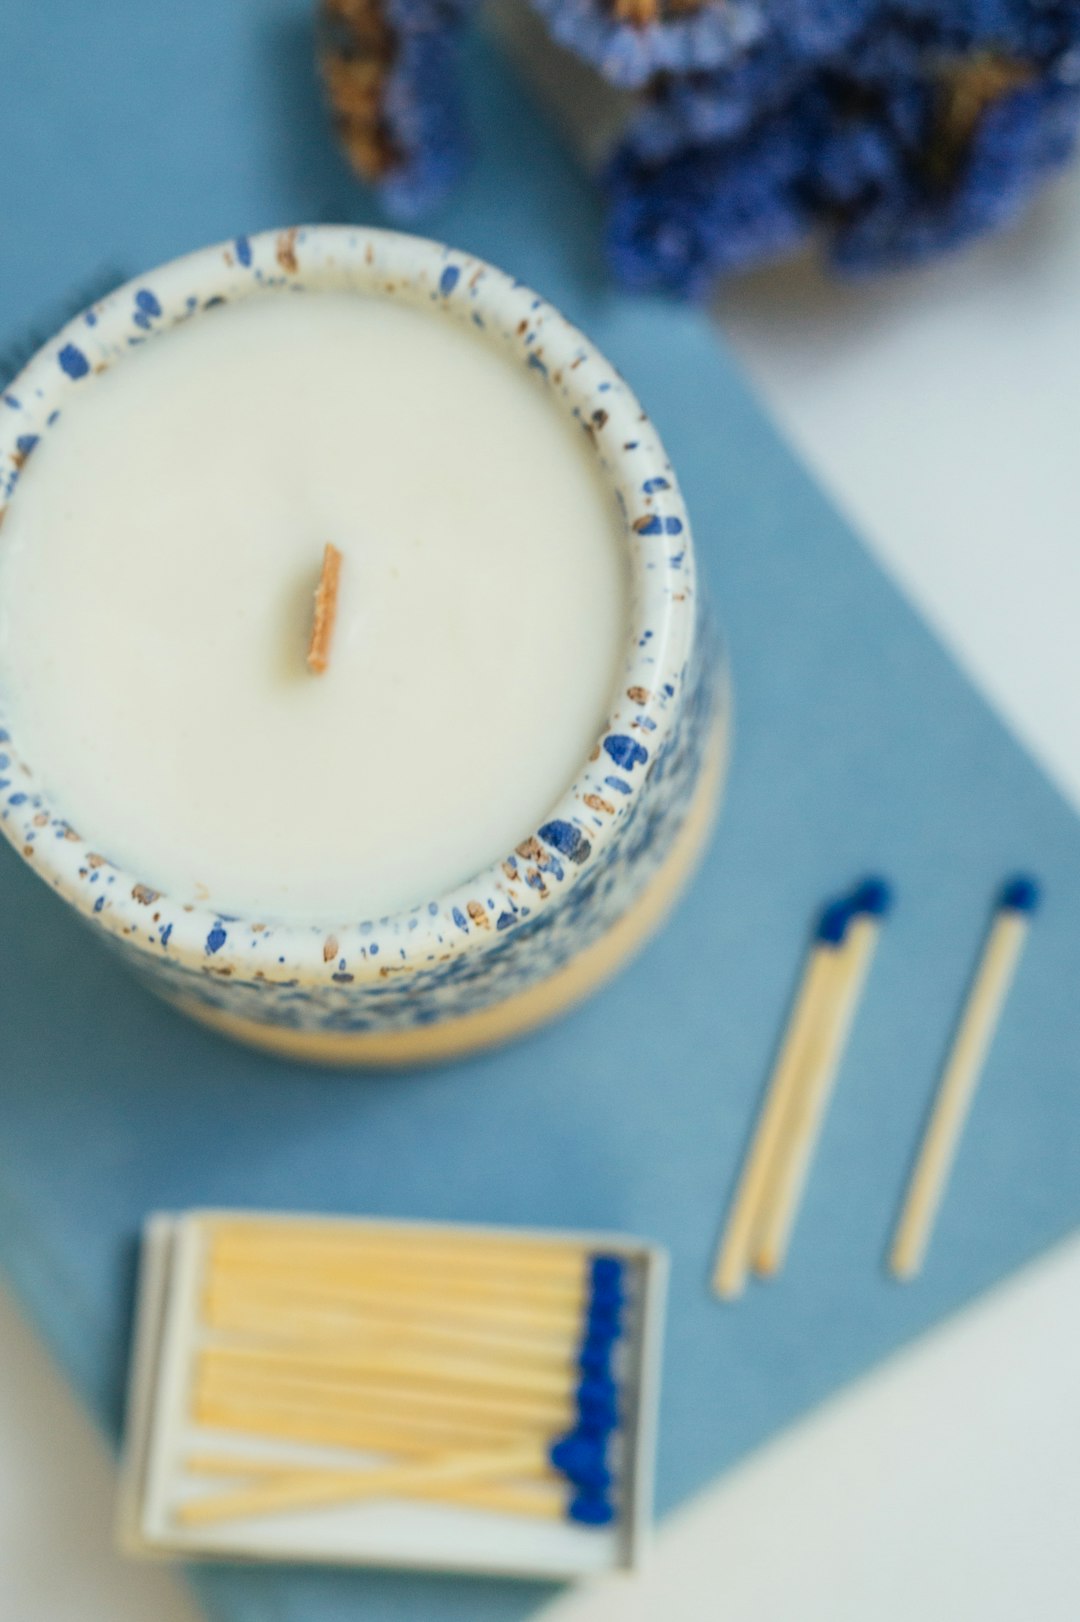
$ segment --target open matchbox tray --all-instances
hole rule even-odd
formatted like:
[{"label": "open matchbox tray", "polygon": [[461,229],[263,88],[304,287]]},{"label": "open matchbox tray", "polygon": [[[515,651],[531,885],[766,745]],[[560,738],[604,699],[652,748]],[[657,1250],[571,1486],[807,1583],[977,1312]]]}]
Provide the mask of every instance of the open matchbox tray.
[{"label": "open matchbox tray", "polygon": [[[144,1227],[118,1511],[118,1541],[123,1551],[134,1556],[390,1566],[523,1577],[574,1578],[638,1565],[650,1530],[666,1268],[664,1251],[632,1238],[615,1235],[297,1216],[289,1213],[198,1211],[180,1215],[154,1214]],[[581,1525],[568,1518],[503,1512],[481,1505],[387,1497],[306,1505],[206,1524],[186,1525],[177,1514],[186,1502],[228,1486],[219,1478],[200,1478],[190,1464],[215,1453],[252,1462],[253,1472],[273,1469],[365,1469],[377,1464],[370,1451],[261,1436],[208,1425],[195,1419],[195,1372],[201,1355],[228,1341],[204,1322],[213,1235],[222,1222],[277,1226],[285,1233],[362,1239],[390,1235],[431,1242],[508,1242],[521,1253],[560,1244],[621,1261],[623,1307],[609,1367],[618,1393],[618,1420],[608,1452],[614,1514],[608,1525]]]}]

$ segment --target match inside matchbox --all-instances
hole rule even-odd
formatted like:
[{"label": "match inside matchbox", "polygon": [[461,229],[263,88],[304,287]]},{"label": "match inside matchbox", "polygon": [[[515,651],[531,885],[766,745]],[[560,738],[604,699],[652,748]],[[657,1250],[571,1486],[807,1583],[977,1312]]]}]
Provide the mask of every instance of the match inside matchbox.
[{"label": "match inside matchbox", "polygon": [[232,1211],[152,1215],[143,1234],[117,1521],[119,1546],[133,1556],[369,1565],[568,1579],[638,1566],[649,1535],[667,1263],[659,1247],[621,1235]]}]

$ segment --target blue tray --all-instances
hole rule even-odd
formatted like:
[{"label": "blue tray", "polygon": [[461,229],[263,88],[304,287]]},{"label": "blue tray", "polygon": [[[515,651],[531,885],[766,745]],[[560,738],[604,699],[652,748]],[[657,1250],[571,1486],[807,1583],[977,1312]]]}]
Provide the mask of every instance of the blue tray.
[{"label": "blue tray", "polygon": [[[624,1230],[666,1243],[674,1259],[658,1485],[660,1509],[669,1508],[821,1398],[1064,1234],[1080,1215],[1077,976],[1080,959],[1080,827],[775,437],[703,314],[618,295],[601,275],[597,207],[505,71],[480,48],[470,66],[471,104],[484,155],[471,183],[430,228],[520,274],[580,322],[632,381],[659,425],[684,482],[706,573],[730,637],[738,736],[723,823],[707,864],[673,923],[614,986],[559,1026],[509,1051],[417,1077],[344,1077],[297,1070],[223,1045],[142,993],[7,849],[0,853],[0,1030],[0,1260],[57,1357],[111,1435],[118,1431],[136,1234],[150,1209],[243,1204]],[[7,251],[0,259],[1,340],[55,325],[89,275],[132,273],[209,240],[304,219],[363,218],[366,205],[330,145],[313,75],[307,6],[298,0],[193,0],[169,16],[139,0],[29,7],[0,0],[5,49]],[[725,1309],[706,1293],[708,1262],[816,903],[869,866],[895,878],[900,904],[883,940],[784,1279]],[[925,1278],[909,1289],[887,1283],[880,1264],[890,1222],[994,885],[1018,864],[1039,872],[1048,893],[965,1141]],[[221,1622],[511,1622],[545,1597],[538,1585],[391,1574],[233,1569],[194,1574],[206,1609]]]}]

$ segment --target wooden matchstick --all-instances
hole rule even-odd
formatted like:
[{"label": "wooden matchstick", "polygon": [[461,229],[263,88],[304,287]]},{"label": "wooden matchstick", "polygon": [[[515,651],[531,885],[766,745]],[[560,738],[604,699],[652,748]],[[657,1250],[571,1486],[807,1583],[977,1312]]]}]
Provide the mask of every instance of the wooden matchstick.
[{"label": "wooden matchstick", "polygon": [[778,1058],[766,1091],[757,1129],[744,1165],[719,1250],[712,1279],[713,1290],[720,1298],[733,1299],[742,1293],[748,1271],[753,1234],[786,1114],[806,1060],[808,1044],[836,969],[838,953],[848,927],[850,908],[846,902],[835,902],[825,909],[818,927]]},{"label": "wooden matchstick", "polygon": [[333,1250],[323,1254],[285,1246],[275,1252],[254,1253],[230,1246],[214,1246],[207,1249],[207,1263],[209,1271],[242,1271],[256,1278],[305,1274],[331,1282],[363,1275],[385,1274],[397,1279],[418,1281],[443,1280],[450,1284],[576,1289],[589,1279],[584,1257],[574,1268],[519,1269],[510,1257],[496,1264],[474,1264],[469,1257],[448,1256],[445,1260],[433,1254],[408,1257],[388,1251],[351,1255]]},{"label": "wooden matchstick", "polygon": [[[232,1303],[212,1298],[204,1303],[204,1323],[216,1335],[241,1335],[284,1347],[316,1341],[330,1349],[356,1351],[373,1330],[362,1302],[351,1309],[302,1310],[297,1303],[276,1304],[272,1310],[263,1303],[242,1300]],[[439,1308],[437,1321],[452,1330],[465,1332],[474,1328],[481,1333],[535,1330],[546,1344],[571,1348],[579,1344],[584,1325],[581,1317],[554,1324],[546,1317],[535,1323],[517,1317],[490,1321],[461,1316]],[[420,1306],[413,1310],[394,1315],[380,1310],[380,1321],[393,1329],[410,1329],[420,1320]]]},{"label": "wooden matchstick", "polygon": [[579,1238],[557,1234],[535,1234],[531,1230],[389,1220],[358,1221],[354,1217],[302,1215],[263,1216],[242,1212],[206,1212],[197,1217],[202,1228],[218,1237],[253,1243],[293,1243],[368,1249],[374,1246],[396,1246],[416,1250],[435,1249],[448,1252],[498,1254],[554,1258],[580,1258],[589,1249]]},{"label": "wooden matchstick", "polygon": [[217,1370],[233,1372],[239,1377],[274,1378],[288,1377],[340,1384],[388,1377],[411,1385],[475,1389],[489,1395],[560,1398],[565,1395],[574,1371],[569,1363],[561,1369],[547,1370],[508,1365],[477,1357],[419,1355],[407,1351],[361,1354],[331,1360],[325,1357],[268,1355],[258,1351],[206,1348],[199,1358],[199,1368],[208,1371]]},{"label": "wooden matchstick", "polygon": [[531,1433],[519,1424],[468,1424],[459,1419],[443,1421],[429,1415],[421,1418],[408,1411],[366,1417],[309,1411],[241,1395],[199,1395],[192,1406],[192,1418],[200,1425],[234,1434],[288,1442],[382,1453],[426,1456],[445,1449],[464,1450],[512,1445]]},{"label": "wooden matchstick", "polygon": [[431,1300],[495,1301],[506,1306],[521,1304],[580,1310],[590,1291],[584,1275],[573,1281],[552,1280],[516,1281],[488,1275],[474,1276],[437,1272],[419,1273],[391,1266],[371,1267],[360,1263],[347,1271],[325,1273],[318,1269],[301,1267],[254,1270],[240,1263],[214,1263],[209,1277],[213,1285],[231,1288],[235,1282],[251,1292],[258,1288],[272,1294],[291,1294],[314,1298],[345,1299],[357,1292],[407,1298],[418,1296]]},{"label": "wooden matchstick", "polygon": [[323,674],[328,666],[336,616],[342,555],[334,545],[328,542],[324,548],[320,577],[315,595],[313,622],[307,657],[308,668],[315,674]]},{"label": "wooden matchstick", "polygon": [[216,1278],[242,1277],[253,1284],[264,1284],[269,1288],[292,1287],[332,1290],[358,1285],[400,1291],[435,1289],[442,1293],[477,1297],[497,1294],[508,1299],[575,1302],[588,1290],[590,1280],[582,1267],[573,1275],[519,1274],[511,1268],[504,1271],[468,1269],[434,1263],[421,1267],[382,1256],[372,1259],[361,1258],[352,1263],[325,1264],[315,1259],[282,1260],[275,1263],[230,1257],[214,1258],[209,1273]]},{"label": "wooden matchstick", "polygon": [[1031,878],[1021,877],[1010,882],[1004,890],[961,1016],[937,1091],[936,1097],[906,1194],[890,1252],[889,1266],[896,1279],[909,1282],[920,1271],[957,1149],[1030,926],[1031,917],[1039,902],[1039,888]]},{"label": "wooden matchstick", "polygon": [[367,1351],[424,1350],[468,1351],[511,1366],[561,1368],[574,1359],[582,1334],[581,1322],[552,1333],[537,1333],[514,1325],[430,1322],[419,1316],[387,1317],[373,1312],[344,1332],[329,1337],[305,1335],[294,1323],[255,1309],[229,1314],[231,1328],[212,1328],[207,1344],[241,1349],[272,1351],[285,1355],[339,1358],[364,1355]]},{"label": "wooden matchstick", "polygon": [[589,1255],[582,1245],[470,1233],[401,1229],[380,1225],[363,1231],[328,1223],[271,1221],[257,1224],[231,1219],[206,1218],[203,1223],[215,1257],[240,1259],[245,1262],[279,1264],[283,1259],[321,1266],[387,1259],[403,1267],[488,1269],[521,1277],[535,1273],[579,1279]]},{"label": "wooden matchstick", "polygon": [[[553,1481],[538,1479],[528,1484],[515,1484],[430,1481],[413,1485],[400,1495],[415,1499],[426,1499],[502,1513],[518,1514],[547,1519],[565,1519],[567,1506],[567,1488]],[[349,1473],[330,1466],[302,1466],[275,1460],[199,1454],[185,1460],[185,1470],[195,1476],[226,1477],[239,1480],[266,1479],[301,1481],[332,1471],[340,1476]]]},{"label": "wooden matchstick", "polygon": [[198,1367],[197,1391],[231,1390],[242,1396],[276,1393],[281,1399],[315,1408],[321,1405],[335,1412],[362,1410],[377,1414],[399,1408],[415,1414],[429,1413],[470,1418],[480,1422],[498,1421],[556,1426],[569,1422],[573,1415],[569,1383],[561,1396],[552,1396],[523,1393],[490,1393],[485,1390],[451,1385],[416,1384],[390,1373],[360,1381],[321,1378],[305,1374],[285,1375],[212,1365]]},{"label": "wooden matchstick", "polygon": [[839,950],[822,1017],[812,1032],[803,1066],[786,1110],[755,1223],[752,1242],[752,1257],[755,1270],[762,1276],[774,1276],[783,1264],[823,1122],[880,933],[881,922],[891,903],[891,893],[882,880],[867,881],[852,898],[852,920]]},{"label": "wooden matchstick", "polygon": [[473,1449],[505,1445],[516,1439],[533,1439],[565,1433],[573,1422],[573,1410],[551,1422],[538,1416],[518,1416],[449,1407],[417,1408],[403,1401],[334,1399],[266,1388],[245,1389],[212,1381],[195,1392],[195,1412],[230,1412],[233,1430],[245,1428],[247,1420],[259,1423],[260,1434],[267,1434],[271,1424],[279,1420],[288,1428],[307,1426],[312,1436],[342,1436],[362,1432],[427,1439],[429,1452],[448,1447]]},{"label": "wooden matchstick", "polygon": [[489,1429],[516,1425],[530,1431],[569,1427],[575,1412],[569,1400],[520,1403],[473,1399],[473,1393],[436,1392],[392,1384],[373,1386],[324,1385],[311,1381],[269,1381],[214,1374],[199,1382],[197,1396],[230,1396],[239,1401],[258,1401],[307,1412],[376,1419],[441,1420],[448,1424]]},{"label": "wooden matchstick", "polygon": [[358,1288],[343,1296],[300,1296],[292,1293],[248,1290],[239,1281],[227,1288],[211,1284],[203,1299],[204,1318],[209,1327],[227,1328],[243,1314],[257,1315],[261,1312],[266,1325],[276,1323],[283,1332],[307,1330],[317,1335],[352,1332],[370,1322],[371,1313],[378,1313],[384,1321],[410,1322],[420,1319],[458,1326],[507,1327],[520,1331],[531,1330],[552,1333],[572,1333],[582,1322],[582,1307],[523,1305],[497,1300],[483,1301],[451,1296],[402,1296],[392,1291]]},{"label": "wooden matchstick", "polygon": [[256,1268],[267,1267],[272,1269],[314,1266],[324,1270],[349,1270],[359,1266],[426,1273],[463,1274],[468,1277],[492,1275],[510,1281],[579,1282],[589,1257],[580,1253],[575,1256],[518,1255],[515,1250],[493,1254],[492,1248],[469,1250],[423,1245],[413,1246],[380,1242],[350,1247],[344,1244],[310,1245],[287,1240],[256,1245],[233,1239],[215,1240],[208,1248],[215,1262],[236,1263]]},{"label": "wooden matchstick", "polygon": [[458,1482],[512,1481],[523,1474],[546,1472],[549,1468],[546,1447],[537,1443],[525,1443],[487,1453],[449,1453],[430,1460],[359,1471],[329,1472],[304,1479],[271,1480],[257,1485],[186,1501],[175,1507],[176,1518],[185,1525],[202,1525],[335,1503],[407,1495],[412,1489]]}]

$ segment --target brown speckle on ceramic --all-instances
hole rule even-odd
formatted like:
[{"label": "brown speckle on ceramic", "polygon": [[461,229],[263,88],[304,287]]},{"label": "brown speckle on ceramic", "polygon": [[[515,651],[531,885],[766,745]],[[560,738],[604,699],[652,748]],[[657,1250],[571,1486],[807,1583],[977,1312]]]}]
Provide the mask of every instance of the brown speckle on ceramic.
[{"label": "brown speckle on ceramic", "polygon": [[293,275],[297,274],[299,267],[296,250],[298,228],[294,227],[280,233],[277,239],[276,250],[276,259],[281,268],[288,274]]}]

